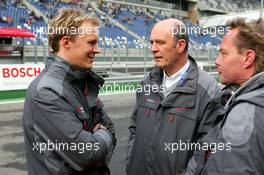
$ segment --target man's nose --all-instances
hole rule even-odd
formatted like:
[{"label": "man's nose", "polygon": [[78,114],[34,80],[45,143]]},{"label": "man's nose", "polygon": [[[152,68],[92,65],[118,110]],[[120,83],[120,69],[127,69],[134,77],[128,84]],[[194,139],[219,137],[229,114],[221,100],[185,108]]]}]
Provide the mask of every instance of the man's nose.
[{"label": "man's nose", "polygon": [[220,55],[219,53],[215,61],[215,65],[218,66],[220,65]]},{"label": "man's nose", "polygon": [[157,44],[154,42],[151,46],[151,51],[153,52],[157,52],[158,50]]},{"label": "man's nose", "polygon": [[94,47],[93,52],[96,54],[100,53],[100,48],[98,46],[98,45]]}]

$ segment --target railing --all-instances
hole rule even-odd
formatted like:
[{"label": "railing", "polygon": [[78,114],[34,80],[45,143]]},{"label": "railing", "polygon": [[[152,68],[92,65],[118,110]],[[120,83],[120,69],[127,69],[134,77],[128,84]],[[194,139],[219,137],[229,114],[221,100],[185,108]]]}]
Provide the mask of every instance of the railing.
[{"label": "railing", "polygon": [[[109,72],[119,72],[127,74],[128,73],[136,74],[140,74],[140,73],[144,74],[150,70],[150,68],[154,66],[153,57],[148,44],[144,44],[139,48],[112,48],[114,47],[108,48],[106,47],[100,48],[101,53],[97,55],[94,64],[94,69],[102,69]],[[34,45],[32,46],[24,46],[23,53],[23,59],[17,60],[3,57],[0,57],[0,63],[3,64],[7,64],[7,63],[11,64],[34,63],[45,63],[47,58],[49,54],[49,46],[45,45],[40,46]],[[189,54],[196,59],[196,60],[206,71],[213,72],[215,71],[215,67],[214,62],[217,55],[217,47],[209,45],[205,46],[197,45],[190,45],[189,50]]]}]

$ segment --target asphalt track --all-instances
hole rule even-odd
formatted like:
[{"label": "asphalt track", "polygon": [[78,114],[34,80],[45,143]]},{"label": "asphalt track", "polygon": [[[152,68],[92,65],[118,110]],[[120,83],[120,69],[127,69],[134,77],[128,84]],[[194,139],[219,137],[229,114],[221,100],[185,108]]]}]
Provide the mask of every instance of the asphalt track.
[{"label": "asphalt track", "polygon": [[[14,102],[10,103],[0,104],[0,175],[28,175],[27,170],[24,147],[24,141],[22,129],[21,120],[23,106],[23,102],[15,103]],[[111,175],[125,175],[125,155],[127,150],[128,138],[128,133],[129,117],[131,114],[135,104],[135,93],[125,93],[123,94],[106,95],[100,96],[105,106],[105,109],[110,117],[111,117],[115,125],[117,138],[118,142],[113,156],[110,165]]]}]

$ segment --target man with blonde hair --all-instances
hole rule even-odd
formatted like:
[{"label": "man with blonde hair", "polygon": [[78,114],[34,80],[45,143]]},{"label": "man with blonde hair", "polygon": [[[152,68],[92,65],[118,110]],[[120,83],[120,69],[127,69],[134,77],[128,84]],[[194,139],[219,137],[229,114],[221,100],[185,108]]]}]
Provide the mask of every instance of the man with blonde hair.
[{"label": "man with blonde hair", "polygon": [[220,82],[225,85],[236,84],[240,86],[231,97],[226,104],[222,119],[203,139],[203,144],[214,145],[208,149],[202,150],[197,150],[190,162],[186,171],[186,175],[249,175],[264,175],[264,120],[263,116],[264,110],[264,23],[262,19],[249,21],[244,18],[236,18],[226,24],[231,29],[224,37],[220,47],[220,52],[215,62],[220,76]]},{"label": "man with blonde hair", "polygon": [[71,9],[64,9],[51,21],[48,27],[49,34],[48,39],[52,52],[47,60],[45,69],[42,72],[30,85],[28,89],[24,107],[23,118],[23,124],[25,139],[25,146],[27,158],[28,171],[30,175],[57,175],[61,174],[76,175],[86,174],[97,175],[106,175],[110,174],[109,170],[107,166],[112,155],[116,142],[114,127],[112,122],[103,109],[103,105],[98,97],[99,89],[105,83],[103,79],[91,70],[95,55],[99,53],[98,44],[98,30],[99,24],[98,20],[87,16],[80,11]]}]

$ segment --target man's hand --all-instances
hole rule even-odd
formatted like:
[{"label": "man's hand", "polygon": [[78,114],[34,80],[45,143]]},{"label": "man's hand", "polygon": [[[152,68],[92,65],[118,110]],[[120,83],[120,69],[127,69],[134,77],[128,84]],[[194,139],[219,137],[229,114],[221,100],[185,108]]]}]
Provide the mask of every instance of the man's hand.
[{"label": "man's hand", "polygon": [[93,133],[98,129],[102,128],[106,129],[102,124],[98,123],[99,124],[95,124],[97,125],[92,129]]}]

